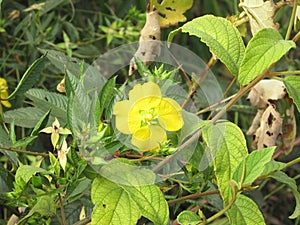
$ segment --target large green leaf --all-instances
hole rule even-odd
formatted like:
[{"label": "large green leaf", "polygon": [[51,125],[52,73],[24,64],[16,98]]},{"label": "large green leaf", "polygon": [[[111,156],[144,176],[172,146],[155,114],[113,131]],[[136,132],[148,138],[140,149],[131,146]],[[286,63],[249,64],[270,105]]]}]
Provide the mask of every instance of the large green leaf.
[{"label": "large green leaf", "polygon": [[17,95],[21,95],[31,88],[38,82],[41,72],[41,71],[44,67],[45,58],[47,53],[46,53],[38,59],[33,62],[32,64],[26,71],[19,82],[15,90],[9,95],[8,99],[10,99],[16,96]]},{"label": "large green leaf", "polygon": [[113,225],[117,225],[121,224],[128,225],[135,225],[137,221],[142,215],[150,220],[155,224],[167,224],[168,220],[168,206],[159,188],[154,185],[138,186],[128,186],[115,183],[103,177],[99,177],[94,180],[92,187],[92,200],[96,205],[92,215],[92,224]]},{"label": "large green leaf", "polygon": [[203,137],[209,148],[211,152],[211,156],[213,157],[217,182],[219,188],[223,199],[226,205],[232,198],[232,192],[230,182],[232,178],[234,172],[237,168],[240,163],[244,160],[248,153],[246,145],[246,141],[242,132],[238,126],[230,122],[221,122],[214,125],[204,127],[203,132]]},{"label": "large green leaf", "polygon": [[131,199],[135,196],[131,196],[126,190],[117,184],[110,181],[102,177],[100,177],[95,179],[92,186],[91,195],[93,203],[96,204],[91,218],[92,220],[91,224],[94,225],[100,224],[105,225],[117,225],[121,224],[128,225],[134,225],[140,217],[141,215],[139,208],[133,199]]},{"label": "large green leaf", "polygon": [[298,188],[296,182],[293,178],[289,177],[288,175],[281,171],[278,171],[274,173],[269,177],[271,177],[279,182],[280,182],[287,185],[292,191],[295,197],[296,201],[296,206],[294,211],[292,215],[289,216],[290,219],[294,219],[300,216],[300,194],[298,190]]},{"label": "large green leaf", "polygon": [[263,216],[255,202],[249,198],[239,193],[235,202],[227,212],[227,217],[228,217],[230,221],[230,225],[265,225],[265,222]]},{"label": "large green leaf", "polygon": [[239,165],[233,176],[233,179],[238,182],[242,181],[240,182],[243,184],[251,183],[255,181],[255,179],[259,177],[263,172],[267,163],[271,161],[273,153],[274,153],[275,147],[270,147],[272,148],[267,148],[260,150],[254,151],[245,158],[245,161],[242,161]]},{"label": "large green leaf", "polygon": [[293,101],[297,108],[300,113],[300,76],[286,76],[283,81],[287,89],[287,91],[289,95],[289,97],[293,99]]},{"label": "large green leaf", "polygon": [[92,200],[97,206],[92,216],[92,224],[136,224],[137,219],[143,216],[149,219],[155,224],[167,224],[169,215],[168,206],[160,189],[153,184],[155,181],[155,176],[151,170],[146,169],[123,163],[117,160],[113,160],[108,164],[103,166],[100,171],[101,177],[95,179],[92,186]]},{"label": "large green leaf", "polygon": [[49,91],[41,89],[29,89],[25,94],[25,96],[29,98],[32,102],[32,106],[33,105],[45,111],[46,113],[50,108],[51,110],[51,114],[58,118],[60,121],[64,122],[66,121],[67,101],[67,97],[61,94],[49,92]]},{"label": "large green leaf", "polygon": [[239,32],[235,26],[229,21],[225,19],[220,17],[216,17],[212,15],[205,15],[186,23],[181,27],[171,32],[168,38],[168,42],[172,40],[176,33],[180,31],[184,32],[188,32],[190,35],[194,35],[198,37],[209,47],[211,52],[219,58],[221,62],[225,64],[232,74],[237,75],[244,55],[245,48],[241,37]]},{"label": "large green leaf", "polygon": [[39,121],[39,119],[43,117],[45,113],[44,111],[38,108],[34,107],[28,107],[24,108],[21,108],[13,110],[6,111],[4,115],[5,121],[9,123],[11,123],[13,120],[15,124],[17,126],[28,128],[34,128],[35,126]]},{"label": "large green leaf", "polygon": [[256,78],[259,75],[272,64],[277,61],[292,48],[296,47],[295,43],[292,41],[283,40],[279,32],[271,28],[266,28],[259,31],[249,42],[246,48],[245,55],[241,64],[238,76],[238,80],[241,85],[246,85]]}]

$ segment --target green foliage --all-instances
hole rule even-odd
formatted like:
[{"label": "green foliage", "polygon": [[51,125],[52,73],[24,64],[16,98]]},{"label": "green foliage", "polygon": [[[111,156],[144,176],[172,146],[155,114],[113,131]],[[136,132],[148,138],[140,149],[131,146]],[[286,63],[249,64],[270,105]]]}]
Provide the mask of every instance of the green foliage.
[{"label": "green foliage", "polygon": [[[288,1],[278,1],[275,15],[268,11],[268,23],[262,22],[263,27],[256,27],[253,36],[248,29],[248,18],[243,10],[251,10],[251,3],[226,0],[222,1],[191,1],[150,0],[148,9],[146,2],[136,1],[76,1],[55,0],[24,3],[20,1],[0,1],[1,63],[1,78],[6,79],[8,86],[0,84],[0,179],[1,223],[6,224],[10,218],[18,217],[18,224],[142,224],[174,224],[191,225],[220,224],[244,225],[269,224],[267,214],[275,218],[279,215],[281,224],[298,224],[300,216],[299,176],[292,177],[288,175],[298,174],[299,158],[299,133],[296,129],[299,122],[300,103],[299,54],[299,34],[291,30],[295,16]],[[270,93],[258,93],[256,100],[272,106],[273,112],[279,111],[283,123],[278,129],[282,135],[273,143],[277,145],[253,151],[250,138],[245,136],[255,113],[243,97],[257,82],[267,77],[283,81],[287,92],[281,99],[262,99]],[[147,45],[145,54],[156,52],[162,54],[155,59],[143,62],[134,55],[137,46],[126,45],[122,52],[122,45],[144,40],[139,35],[152,39],[151,32],[143,29],[147,13],[157,9],[161,27],[161,41],[172,41],[193,51],[187,55],[164,48],[161,42],[153,52],[153,45]],[[176,110],[168,108],[160,102],[157,115],[154,108],[136,109],[136,104],[143,101],[137,98],[134,105],[129,105],[128,96],[135,97],[131,92],[137,83],[156,82],[164,98],[168,98]],[[157,148],[146,152],[134,145],[133,138],[151,139],[156,133],[149,129],[150,136],[144,130],[159,125],[166,129],[166,135]],[[278,118],[271,113],[253,121],[252,126],[258,126],[256,135],[272,137],[272,129],[263,129],[273,125]],[[136,112],[134,117],[128,112],[119,125],[115,108],[117,101],[123,101]],[[132,57],[136,59],[137,71],[128,77],[128,65]],[[175,115],[183,117],[182,129],[176,130],[171,126],[179,121],[170,121]],[[281,148],[288,145],[293,151],[284,155]],[[221,84],[217,88],[224,90],[220,100],[214,86]],[[267,197],[281,194],[276,204]],[[8,100],[13,108],[5,108],[1,102]],[[65,93],[57,93],[57,84],[65,88]],[[139,126],[134,134],[130,133],[131,124]],[[130,130],[123,133],[117,128],[122,125]],[[255,18],[264,20],[262,13],[255,13]],[[265,87],[264,91],[274,93],[273,87]],[[177,25],[183,23],[172,31],[164,28]],[[123,67],[111,72],[111,67],[119,66],[124,63]],[[207,108],[206,96],[213,96]],[[290,190],[293,194],[295,201],[290,203]],[[259,12],[264,10],[263,6],[255,6]],[[112,51],[114,56],[103,62]],[[280,26],[275,29],[273,17]],[[152,90],[139,90],[144,95]],[[56,118],[60,125],[51,125]],[[192,54],[200,65],[190,58]],[[186,58],[187,62],[181,62],[181,57]],[[299,111],[292,111],[294,104]],[[253,33],[253,22],[249,20]],[[121,108],[123,113],[130,109]],[[62,133],[62,129],[72,132]],[[156,93],[151,93],[156,100]]]},{"label": "green foliage", "polygon": [[266,28],[259,31],[249,42],[246,48],[245,55],[241,64],[238,76],[238,80],[241,85],[245,85],[253,80],[266,69],[272,64],[276,62],[292,48],[296,47],[294,42],[292,41],[283,40],[280,34],[275,30],[270,28]]},{"label": "green foliage", "polygon": [[216,17],[212,15],[205,15],[186,23],[181,27],[171,32],[168,38],[168,41],[172,41],[174,35],[180,31],[184,32],[188,32],[190,35],[194,35],[200,38],[210,49],[211,53],[215,55],[225,64],[232,74],[236,75],[238,74],[240,65],[244,56],[245,47],[244,46],[243,41],[236,27],[234,27],[232,23],[225,19],[220,17]]},{"label": "green foliage", "polygon": [[234,173],[238,167],[241,162],[245,159],[248,153],[246,145],[246,141],[243,137],[243,134],[239,127],[232,123],[228,122],[222,122],[215,125],[208,126],[204,128],[203,133],[203,137],[209,148],[210,152],[213,157],[216,170],[216,175],[219,188],[223,199],[226,205],[228,204],[232,198],[231,182]]},{"label": "green foliage", "polygon": [[[92,201],[97,205],[92,215],[92,224],[135,224],[140,217],[143,216],[149,219],[155,224],[167,224],[169,212],[167,204],[159,188],[153,184],[154,180],[154,176],[149,169],[149,171],[144,170],[140,171],[134,166],[113,162],[105,166],[101,169],[100,174],[105,174],[105,176],[112,179],[111,181],[104,177],[99,177],[94,180],[92,187]],[[115,183],[115,177],[118,178]],[[124,217],[122,215],[131,215]]]},{"label": "green foliage", "polygon": [[263,216],[255,202],[249,198],[241,194],[238,194],[235,202],[228,211],[227,213],[228,219],[229,217],[230,224],[235,225],[243,224],[256,225],[265,225],[265,222]]}]

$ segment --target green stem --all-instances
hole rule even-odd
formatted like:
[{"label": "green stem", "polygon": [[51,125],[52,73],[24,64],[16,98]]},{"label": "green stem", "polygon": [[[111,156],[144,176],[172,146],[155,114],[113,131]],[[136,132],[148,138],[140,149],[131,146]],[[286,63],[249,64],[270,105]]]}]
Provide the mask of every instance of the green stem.
[{"label": "green stem", "polygon": [[274,76],[287,75],[300,74],[300,70],[297,70],[293,71],[289,71],[275,72],[271,72],[270,71],[269,76]]},{"label": "green stem", "polygon": [[212,216],[201,223],[198,225],[204,225],[209,223],[213,221],[225,213],[229,210],[236,200],[236,192],[232,186],[233,192],[233,196],[231,200],[226,207],[221,210],[217,213]]},{"label": "green stem", "polygon": [[298,163],[300,163],[300,157],[299,157],[295,159],[287,163],[286,162],[286,167],[289,167]]},{"label": "green stem", "polygon": [[289,24],[285,38],[285,40],[289,40],[290,38],[290,37],[294,23],[294,21],[296,14],[298,0],[294,0],[294,4],[293,8],[292,13]]}]

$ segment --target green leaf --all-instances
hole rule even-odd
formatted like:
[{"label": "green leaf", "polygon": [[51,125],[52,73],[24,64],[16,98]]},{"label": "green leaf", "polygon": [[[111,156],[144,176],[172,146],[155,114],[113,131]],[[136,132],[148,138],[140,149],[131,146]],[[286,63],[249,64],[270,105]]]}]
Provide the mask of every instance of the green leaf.
[{"label": "green leaf", "polygon": [[289,216],[290,219],[294,219],[300,216],[300,193],[298,192],[298,188],[296,182],[293,178],[289,177],[288,175],[281,171],[278,171],[274,173],[269,176],[271,177],[279,182],[280,182],[288,186],[292,191],[296,200],[296,206],[294,211],[292,215]]},{"label": "green leaf", "polygon": [[286,76],[283,81],[287,89],[287,91],[289,95],[289,97],[293,99],[293,101],[296,106],[298,110],[299,113],[300,111],[300,76]]},{"label": "green leaf", "polygon": [[[70,194],[68,193],[67,192],[67,196],[66,200],[68,201],[72,201],[76,200],[76,199],[81,197],[82,193],[84,193],[86,190],[91,188],[91,180],[86,178],[79,182],[76,182],[74,185],[75,188],[72,190]],[[69,189],[71,189],[70,187]]]},{"label": "green leaf", "polygon": [[37,173],[48,174],[50,174],[50,172],[42,168],[26,165],[21,165],[18,169],[16,173],[15,178],[16,182],[19,182],[21,180],[25,182],[26,184],[30,179],[31,177]]},{"label": "green leaf", "polygon": [[9,136],[5,130],[4,129],[2,125],[1,123],[0,128],[0,152],[7,156],[16,166],[18,163],[18,156],[16,152],[6,151],[8,150],[2,149],[1,150],[1,146],[4,147],[10,147],[12,144],[10,140]]},{"label": "green leaf", "polygon": [[264,170],[261,175],[267,175],[271,173],[272,172],[284,169],[286,166],[286,164],[284,163],[273,160],[272,160],[266,164]]},{"label": "green leaf", "polygon": [[249,198],[241,194],[238,194],[235,202],[227,212],[227,217],[229,218],[230,224],[231,225],[265,225],[265,222],[262,214],[255,202]]},{"label": "green leaf", "polygon": [[45,54],[38,59],[33,62],[32,64],[26,71],[19,82],[15,90],[9,95],[8,99],[11,99],[17,95],[21,95],[26,92],[26,91],[32,87],[38,82],[40,75],[42,69],[44,68],[45,58],[47,54],[46,52]]},{"label": "green leaf", "polygon": [[55,93],[50,92],[42,89],[29,89],[25,94],[25,96],[29,98],[32,102],[32,106],[33,105],[45,111],[47,111],[51,109],[51,113],[56,117],[63,123],[66,119],[67,101],[67,97],[61,94]]},{"label": "green leaf", "polygon": [[244,137],[243,133],[238,126],[230,122],[221,122],[214,125],[207,125],[203,130],[203,139],[207,144],[209,148],[211,156],[214,161],[215,170],[217,181],[218,186],[225,204],[228,204],[232,197],[232,193],[231,186],[230,182],[232,178],[234,172],[237,168],[240,163],[244,160],[248,153],[246,145],[246,141]]},{"label": "green leaf", "polygon": [[259,75],[272,64],[277,61],[292,48],[296,47],[295,43],[292,41],[283,40],[279,32],[271,28],[266,28],[259,31],[249,42],[246,48],[245,55],[241,64],[238,76],[238,80],[241,85],[246,85],[256,78]]},{"label": "green leaf", "polygon": [[121,224],[128,225],[134,225],[140,217],[141,215],[139,208],[133,199],[131,199],[135,196],[132,196],[123,188],[117,184],[110,181],[102,177],[98,177],[93,181],[91,193],[92,201],[95,205],[91,218],[91,224],[94,225],[100,224],[105,225],[117,225]]},{"label": "green leaf", "polygon": [[13,145],[14,148],[23,147],[25,147],[34,141],[37,137],[38,136],[30,136],[26,137],[15,142]]},{"label": "green leaf", "polygon": [[[256,178],[258,178],[263,172],[267,163],[271,161],[273,153],[274,153],[276,147],[269,147],[271,148],[267,148],[251,152],[245,159],[245,161],[242,161],[239,165],[233,176],[233,179],[237,182],[242,182],[242,184],[246,184],[254,182]],[[242,180],[240,179],[243,178]]]},{"label": "green leaf", "polygon": [[13,110],[6,111],[4,114],[5,120],[7,123],[11,123],[13,120],[15,124],[17,126],[28,128],[34,128],[37,123],[38,123],[40,118],[42,118],[45,112],[42,110],[38,108],[34,107],[28,107],[24,108],[20,108]]},{"label": "green leaf", "polygon": [[[160,189],[153,184],[155,181],[155,174],[150,170],[130,165],[117,160],[113,160],[108,164],[103,166],[100,171],[101,177],[94,180],[92,187],[92,201],[97,205],[92,216],[92,224],[136,224],[137,219],[143,216],[149,219],[155,224],[167,224],[169,215],[168,206]],[[120,216],[121,215],[126,215],[126,219]]]},{"label": "green leaf", "polygon": [[18,224],[21,224],[29,218],[36,213],[40,214],[41,216],[50,217],[51,215],[55,215],[56,211],[56,205],[54,200],[52,196],[46,195],[42,195],[44,196],[39,197],[37,202],[28,213],[28,214],[19,221]]},{"label": "green leaf", "polygon": [[220,17],[216,17],[212,15],[205,15],[186,23],[180,28],[171,32],[169,35],[168,40],[170,42],[178,31],[187,32],[191,35],[194,35],[198,37],[209,47],[211,52],[219,58],[222,63],[224,63],[233,75],[237,75],[239,70],[240,65],[244,56],[245,47],[242,39],[239,32],[235,26],[229,21],[225,19]]},{"label": "green leaf", "polygon": [[44,128],[45,128],[48,122],[51,110],[50,108],[45,114],[42,118],[41,116],[41,118],[35,126],[30,135],[31,136],[33,136],[38,135],[39,131]]},{"label": "green leaf", "polygon": [[116,83],[116,78],[117,78],[116,76],[106,82],[102,89],[100,94],[100,98],[97,104],[96,109],[96,113],[95,118],[98,119],[97,124],[101,123],[100,122],[100,118],[103,113],[103,111],[108,103],[113,97],[114,90]]},{"label": "green leaf", "polygon": [[183,211],[178,215],[177,220],[180,225],[195,225],[199,224],[202,220],[201,219],[196,213],[189,211]]}]

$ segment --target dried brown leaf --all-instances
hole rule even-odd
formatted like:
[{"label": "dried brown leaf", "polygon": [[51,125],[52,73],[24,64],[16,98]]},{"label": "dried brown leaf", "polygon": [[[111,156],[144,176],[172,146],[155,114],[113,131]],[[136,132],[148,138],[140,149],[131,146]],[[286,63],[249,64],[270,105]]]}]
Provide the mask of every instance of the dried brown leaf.
[{"label": "dried brown leaf", "polygon": [[[160,35],[160,26],[158,16],[158,10],[153,10],[155,11],[147,12],[146,19],[146,23],[142,30],[140,31],[141,35],[139,39],[139,47],[137,51],[134,56],[140,60],[146,65],[148,65],[155,60],[156,57],[160,55],[161,48]],[[133,75],[132,74],[136,69],[137,71],[137,66],[134,58],[132,58],[130,62],[129,75]]]},{"label": "dried brown leaf", "polygon": [[270,100],[278,100],[284,98],[286,95],[286,89],[284,84],[282,81],[271,79],[267,80],[262,80],[253,87],[251,91],[250,91],[247,99],[251,101],[249,102],[255,107],[259,109],[265,109],[269,103]]},{"label": "dried brown leaf", "polygon": [[239,6],[243,8],[249,18],[249,19],[252,35],[254,35],[260,30],[264,28],[270,28],[277,29],[276,26],[273,21],[273,17],[275,12],[275,5],[272,0],[268,0],[264,2],[263,0],[241,0]]},{"label": "dried brown leaf", "polygon": [[276,141],[279,135],[282,134],[282,121],[283,121],[279,114],[274,108],[271,104],[270,104],[264,112],[261,118],[260,122],[260,126],[257,130],[255,134],[255,138],[257,139],[257,149],[262,149],[268,147],[275,146]]}]

